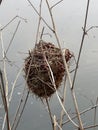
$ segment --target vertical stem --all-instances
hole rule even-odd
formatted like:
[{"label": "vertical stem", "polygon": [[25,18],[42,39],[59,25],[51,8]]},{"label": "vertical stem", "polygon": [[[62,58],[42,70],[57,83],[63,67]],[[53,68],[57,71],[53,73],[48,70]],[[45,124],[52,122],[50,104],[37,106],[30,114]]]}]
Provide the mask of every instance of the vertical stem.
[{"label": "vertical stem", "polygon": [[[74,90],[71,91],[72,95],[74,104],[77,115],[79,124],[81,130],[84,130],[82,122],[80,115],[78,106],[75,94]],[[52,12],[49,5],[48,0],[46,0],[46,1],[49,11],[51,18],[52,23],[54,31],[54,34],[55,36],[60,49],[61,49],[60,43],[56,30],[54,20],[52,14]],[[69,80],[70,86],[70,88],[72,88],[72,84],[70,76],[67,65],[66,61],[63,55],[62,50],[61,52],[64,63],[67,75]],[[63,105],[63,107],[64,107],[64,106]]]},{"label": "vertical stem", "polygon": [[47,97],[44,99],[46,99],[46,103],[48,108],[49,115],[50,117],[53,130],[54,130],[54,125],[52,115],[49,104]]},{"label": "vertical stem", "polygon": [[79,63],[82,50],[85,37],[86,33],[87,20],[88,16],[89,6],[90,0],[88,0],[87,3],[86,12],[85,19],[84,23],[83,32],[81,43],[78,56],[77,63],[76,62],[76,67],[73,79],[72,88],[71,89],[75,88],[74,87],[74,85],[76,77],[78,67]]},{"label": "vertical stem", "polygon": [[16,130],[20,121],[20,120],[25,108],[29,95],[30,90],[29,92],[28,90],[26,97],[21,111],[19,115],[19,118],[14,129],[15,130]]},{"label": "vertical stem", "polygon": [[16,27],[12,37],[8,46],[6,50],[5,55],[6,57],[7,52],[8,52],[13,40],[19,27],[21,21],[19,19],[19,21]]},{"label": "vertical stem", "polygon": [[37,44],[39,31],[41,20],[41,14],[42,4],[42,0],[40,2],[39,15],[38,27],[37,28],[36,40],[35,44]]},{"label": "vertical stem", "polygon": [[[64,87],[63,99],[62,104],[65,105],[66,95],[66,79],[67,79],[65,74]],[[63,116],[64,116],[64,112],[63,108],[61,112],[60,122],[60,126],[62,129]]]},{"label": "vertical stem", "polygon": [[54,125],[54,129],[52,130],[56,130],[56,116],[54,115],[53,119]]},{"label": "vertical stem", "polygon": [[[5,110],[5,114],[7,122],[7,129],[10,130],[10,124],[8,111],[9,101],[7,96],[8,94],[8,82],[6,68],[5,57],[5,53],[3,40],[2,35],[2,31],[0,31],[0,38],[2,50],[3,64],[4,78],[4,80],[3,81],[3,76],[1,71],[0,69],[1,83],[1,87],[3,99],[4,106]],[[5,79],[5,84],[4,86],[4,81]]]},{"label": "vertical stem", "polygon": [[1,85],[0,86],[2,98],[5,111],[6,115],[7,129],[8,130],[12,130],[10,128],[9,115],[8,110],[8,106],[6,96],[4,84],[3,76],[1,70],[0,71]]},{"label": "vertical stem", "polygon": [[[95,107],[94,111],[95,109],[94,114],[94,125],[96,125],[96,120],[97,114],[96,116],[97,112],[97,107]],[[96,105],[98,104],[98,98],[97,96]],[[95,126],[94,129],[95,130]]]}]

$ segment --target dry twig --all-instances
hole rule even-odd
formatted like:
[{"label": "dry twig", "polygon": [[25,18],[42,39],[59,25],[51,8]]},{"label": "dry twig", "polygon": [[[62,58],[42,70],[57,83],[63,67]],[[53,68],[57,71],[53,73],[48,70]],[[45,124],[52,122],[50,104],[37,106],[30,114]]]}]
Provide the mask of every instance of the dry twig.
[{"label": "dry twig", "polygon": [[6,117],[7,127],[7,130],[11,130],[10,127],[9,115],[8,108],[8,103],[7,102],[5,90],[3,76],[1,70],[0,71],[0,80],[1,82],[0,87],[2,98],[5,111],[6,115],[5,113]]}]

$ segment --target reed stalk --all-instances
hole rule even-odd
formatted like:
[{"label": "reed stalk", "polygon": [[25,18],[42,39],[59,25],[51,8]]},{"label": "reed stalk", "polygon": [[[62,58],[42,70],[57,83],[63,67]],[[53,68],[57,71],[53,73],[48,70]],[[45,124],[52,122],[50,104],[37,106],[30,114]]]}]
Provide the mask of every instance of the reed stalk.
[{"label": "reed stalk", "polygon": [[74,87],[74,85],[75,81],[78,68],[79,63],[82,50],[85,38],[85,37],[87,34],[86,28],[87,24],[87,21],[89,9],[90,0],[87,0],[87,4],[85,18],[83,30],[83,33],[80,46],[78,57],[76,64],[76,66],[73,78],[72,87],[71,89],[75,88]]},{"label": "reed stalk", "polygon": [[2,72],[0,69],[0,77],[1,81],[0,79],[1,82],[0,87],[2,99],[5,111],[6,115],[5,113],[7,125],[7,130],[11,130],[10,125],[9,116],[8,107],[8,103],[7,102],[5,90],[3,77]]},{"label": "reed stalk", "polygon": [[50,106],[48,100],[48,98],[45,98],[48,109],[48,111],[50,118],[53,130],[54,130],[54,124],[51,111]]},{"label": "reed stalk", "polygon": [[[81,120],[81,118],[79,113],[79,108],[78,108],[77,100],[76,99],[75,93],[74,90],[71,90],[72,96],[73,97],[73,102],[74,102],[75,110],[76,110],[77,116],[78,117],[78,121],[79,121],[79,126],[81,130],[84,130],[83,125]],[[48,0],[46,0],[47,6],[49,10],[50,16],[51,17],[52,25],[53,25],[53,29],[54,29],[54,35],[55,35],[59,48],[61,49],[61,45],[60,45],[60,42],[57,34],[56,27],[55,27],[54,19],[53,18],[52,12],[48,2]],[[67,66],[66,60],[65,60],[63,53],[62,53],[62,58],[63,58],[64,64],[66,69],[66,73],[67,73],[68,79],[70,84],[70,89],[72,87],[72,82],[70,77],[70,74],[69,75],[68,66]],[[61,51],[62,52],[62,51]]]}]

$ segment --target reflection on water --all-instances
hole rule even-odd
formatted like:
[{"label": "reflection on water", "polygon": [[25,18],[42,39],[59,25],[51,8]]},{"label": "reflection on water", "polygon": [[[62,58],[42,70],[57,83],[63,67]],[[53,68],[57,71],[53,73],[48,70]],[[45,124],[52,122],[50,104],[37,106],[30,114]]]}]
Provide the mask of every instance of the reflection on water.
[{"label": "reflection on water", "polygon": [[[3,38],[5,50],[8,48],[11,39],[19,21],[21,21],[18,29],[11,45],[7,54],[8,61],[6,65],[7,69],[8,79],[9,86],[13,86],[12,85],[20,68],[23,66],[25,57],[27,56],[28,50],[33,48],[34,46],[36,35],[38,21],[38,17],[37,15],[27,1],[27,0],[7,0],[2,2],[0,6],[0,23],[2,27],[6,25],[11,19],[18,15],[23,18],[27,19],[27,24],[23,19],[17,18],[8,26],[3,30]],[[88,107],[92,105],[92,101],[94,104],[98,95],[97,93],[98,89],[97,85],[98,83],[98,58],[97,60],[98,54],[98,35],[97,37],[98,32],[97,28],[96,28],[89,31],[84,42],[84,44],[78,71],[75,87],[77,98],[79,104],[79,108],[81,111]],[[61,3],[53,9],[53,13],[58,33],[61,43],[62,48],[68,48],[73,51],[77,59],[77,56],[80,44],[82,33],[82,28],[84,20],[86,4],[86,0],[77,0],[73,2],[73,0],[66,0]],[[18,128],[20,130],[40,130],[46,130],[44,129],[51,130],[51,125],[49,117],[44,105],[41,101],[37,100],[30,94],[28,101],[21,120],[20,124]],[[23,77],[23,73],[22,73],[16,84],[14,95],[10,107],[10,119],[12,120],[19,102],[19,98],[21,97],[21,93],[25,85],[25,82]],[[90,10],[88,20],[87,28],[94,26],[98,26],[98,19],[97,15],[98,9],[98,4],[96,0],[90,2]],[[61,109],[55,95],[54,95],[50,101],[50,103],[53,115],[60,116],[60,111]],[[40,33],[44,25],[45,27],[45,33],[51,33],[52,37],[48,35],[43,36],[44,40],[53,42],[57,44],[54,36],[48,28],[42,23],[40,30]],[[51,24],[48,11],[46,7],[45,0],[43,4],[42,14],[45,19],[50,26]],[[67,110],[71,110],[71,112],[74,112],[72,101],[70,96],[70,91],[68,91],[67,96],[66,102],[66,106]],[[93,119],[93,111],[88,114],[83,116],[84,126],[86,123],[90,124]],[[31,0],[37,9],[39,9],[39,1]],[[0,67],[2,67],[2,54],[1,43],[0,46]],[[3,109],[4,108],[0,107],[0,125],[2,121]],[[64,126],[64,129],[72,130],[73,126],[69,125]],[[56,2],[53,0],[49,0],[51,5]],[[26,88],[25,92],[28,90]],[[84,122],[87,121],[89,122]],[[65,118],[66,121],[66,117]]]}]

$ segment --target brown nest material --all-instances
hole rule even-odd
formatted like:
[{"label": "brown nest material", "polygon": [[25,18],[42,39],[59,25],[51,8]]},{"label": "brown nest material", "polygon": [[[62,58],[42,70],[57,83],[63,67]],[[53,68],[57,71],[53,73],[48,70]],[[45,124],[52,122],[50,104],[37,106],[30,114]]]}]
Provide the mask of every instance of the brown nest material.
[{"label": "brown nest material", "polygon": [[[62,57],[61,50],[59,48],[55,47],[55,45],[51,43],[47,43],[43,41],[42,41],[37,44],[36,44],[34,49],[30,52],[29,51],[29,55],[25,60],[25,66],[24,68],[25,76],[27,83],[28,87],[32,93],[34,93],[37,97],[42,98],[50,97],[59,87],[62,81],[63,77],[65,73],[65,69]],[[69,61],[72,56],[72,55],[68,49],[66,49],[64,53],[66,61],[67,62]],[[54,77],[56,89],[55,88],[53,84],[52,79],[51,72],[52,70],[52,72]],[[50,70],[50,66],[51,68],[51,71]]]}]

